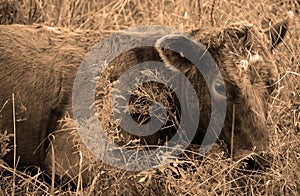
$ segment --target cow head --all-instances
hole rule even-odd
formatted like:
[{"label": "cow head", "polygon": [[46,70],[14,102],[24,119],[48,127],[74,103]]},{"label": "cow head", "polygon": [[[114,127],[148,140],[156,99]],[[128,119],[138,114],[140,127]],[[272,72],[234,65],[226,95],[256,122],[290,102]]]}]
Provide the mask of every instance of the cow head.
[{"label": "cow head", "polygon": [[[182,35],[168,35],[157,41],[156,47],[162,60],[167,64],[172,65],[184,72],[191,79],[193,84],[198,92],[205,92],[203,95],[199,94],[201,113],[207,113],[211,112],[210,98],[207,91],[201,91],[204,82],[203,78],[195,75],[199,75],[190,61],[186,58],[184,52],[180,54],[168,49],[168,46],[175,45],[180,45],[186,47],[190,44],[191,53],[197,55],[197,51],[193,51],[193,45],[197,43],[204,44],[216,62],[218,66],[225,83],[226,90],[220,86],[217,78],[212,79],[208,85],[212,85],[214,95],[217,97],[226,95],[227,103],[226,119],[221,133],[219,139],[225,141],[232,156],[235,158],[243,157],[251,152],[262,152],[267,151],[269,144],[268,128],[266,123],[267,113],[268,98],[275,88],[278,80],[278,74],[277,69],[271,54],[273,49],[281,42],[287,31],[288,20],[285,20],[272,26],[267,30],[264,31],[246,23],[238,23],[217,31],[203,31],[199,30],[192,32],[191,36],[194,41],[187,42],[188,38]],[[199,121],[200,125],[196,136],[193,143],[201,143],[210,119],[202,116]],[[197,83],[202,83],[198,88]]]}]

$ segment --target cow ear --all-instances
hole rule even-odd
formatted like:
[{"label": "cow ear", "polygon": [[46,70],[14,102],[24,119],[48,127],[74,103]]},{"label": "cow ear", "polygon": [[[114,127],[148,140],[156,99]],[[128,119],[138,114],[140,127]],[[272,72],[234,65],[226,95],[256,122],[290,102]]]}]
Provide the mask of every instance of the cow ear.
[{"label": "cow ear", "polygon": [[243,23],[237,23],[233,24],[228,27],[224,29],[224,35],[227,36],[228,36],[229,40],[226,40],[226,42],[228,41],[237,44],[236,47],[240,47],[242,46],[249,49],[250,48],[251,48],[253,44],[256,39],[252,32],[253,30],[253,26],[250,24],[242,22]]},{"label": "cow ear", "polygon": [[184,70],[184,66],[185,67],[192,62],[196,63],[206,51],[204,47],[198,43],[194,41],[188,37],[184,35],[178,34],[170,34],[172,35],[167,35],[163,37],[156,41],[155,47],[159,54],[162,60],[167,64]]},{"label": "cow ear", "polygon": [[289,19],[284,19],[284,20],[277,23],[273,25],[269,24],[269,25],[268,29],[263,32],[268,36],[268,37],[270,41],[271,45],[271,50],[275,48],[276,46],[282,42],[288,30]]},{"label": "cow ear", "polygon": [[164,63],[169,64],[167,65],[172,65],[176,67],[177,64],[182,64],[187,63],[187,60],[183,52],[179,52],[181,51],[181,43],[184,48],[186,44],[186,37],[182,35],[167,35],[156,41],[155,47]]}]

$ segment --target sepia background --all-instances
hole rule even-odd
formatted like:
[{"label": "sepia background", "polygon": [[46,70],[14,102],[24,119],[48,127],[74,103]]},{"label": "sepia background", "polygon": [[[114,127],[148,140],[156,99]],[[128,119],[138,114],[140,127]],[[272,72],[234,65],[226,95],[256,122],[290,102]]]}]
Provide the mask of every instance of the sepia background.
[{"label": "sepia background", "polygon": [[[300,195],[300,189],[300,59],[300,0],[263,0],[259,1],[251,0],[234,1],[230,0],[93,0],[0,0],[0,24],[4,25],[17,24],[33,25],[40,24],[55,27],[65,28],[75,32],[95,32],[104,36],[120,30],[142,25],[159,25],[172,27],[184,32],[188,32],[196,28],[208,29],[226,26],[235,22],[246,21],[258,26],[266,26],[271,21],[275,23],[292,14],[287,37],[281,45],[273,51],[280,75],[279,86],[273,94],[269,106],[269,112],[268,122],[271,134],[271,152],[274,157],[271,167],[265,170],[253,171],[242,170],[241,162],[235,162],[225,156],[223,151],[217,151],[209,154],[200,161],[191,157],[183,160],[178,160],[168,166],[138,173],[103,167],[91,185],[83,189],[70,187],[64,188],[54,187],[44,182],[39,172],[34,176],[30,176],[25,173],[19,174],[14,186],[12,182],[12,175],[7,175],[7,171],[12,171],[0,162],[0,195],[10,194],[13,192],[17,195],[48,195],[52,193],[59,195],[76,195],[80,194],[103,195]],[[1,139],[1,156],[5,150],[5,135]],[[180,164],[188,164],[189,167],[176,167]],[[91,38],[95,44],[98,38]]]}]

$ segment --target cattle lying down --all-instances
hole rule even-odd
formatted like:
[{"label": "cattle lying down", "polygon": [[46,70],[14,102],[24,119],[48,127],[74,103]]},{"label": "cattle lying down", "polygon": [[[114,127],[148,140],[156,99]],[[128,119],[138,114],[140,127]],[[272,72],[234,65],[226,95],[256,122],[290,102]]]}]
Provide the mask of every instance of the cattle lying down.
[{"label": "cattle lying down", "polygon": [[[80,154],[74,143],[72,134],[65,131],[55,131],[63,128],[59,122],[68,113],[72,115],[72,92],[74,80],[80,64],[91,47],[97,41],[90,41],[102,38],[97,34],[74,33],[67,30],[40,26],[5,25],[0,27],[0,76],[1,133],[6,130],[10,133],[14,132],[13,101],[16,130],[16,153],[15,162],[18,168],[35,165],[46,169],[48,174],[52,174],[53,169],[58,176],[68,175],[75,178],[79,167],[83,170],[88,170],[88,156],[84,154],[80,162]],[[267,108],[267,101],[269,96],[275,88],[278,77],[276,66],[272,58],[272,49],[280,43],[285,35],[287,30],[288,20],[272,25],[267,31],[262,31],[257,27],[244,22],[233,24],[220,29],[213,29],[209,31],[195,30],[189,34],[194,44],[200,43],[206,47],[217,64],[224,80],[226,89],[219,86],[217,81],[212,81],[213,93],[218,96],[227,95],[227,108],[225,121],[219,139],[226,143],[234,158],[238,158],[253,152],[260,153],[268,151],[268,130],[266,122]],[[211,106],[207,85],[200,73],[195,70],[195,66],[183,55],[162,47],[177,40],[182,41],[186,36],[161,32],[134,32],[131,38],[140,40],[146,37],[154,42],[153,47],[141,47],[130,50],[120,55],[109,64],[109,68],[102,78],[106,78],[108,83],[115,83],[123,72],[131,66],[148,61],[156,61],[163,62],[180,70],[190,81],[193,86],[198,97],[201,117],[194,119],[199,125],[192,143],[201,144],[210,120]],[[162,93],[162,91],[171,92],[159,83],[147,82],[130,97],[130,103],[133,107],[132,116],[139,124],[146,124],[149,113],[143,113],[143,106],[153,103],[153,99],[170,102],[167,108],[168,121],[161,128],[158,132],[152,135],[139,137],[141,143],[151,145],[162,145],[174,135],[178,126],[177,120],[180,115],[180,107],[176,98],[172,97],[172,93]],[[105,105],[107,99],[105,95],[109,85],[98,82],[96,95],[100,121],[104,121],[104,127],[111,128],[108,121],[103,113],[108,114]],[[12,150],[2,158],[11,166],[14,166],[14,155]],[[153,96],[147,97],[142,92],[143,88],[151,91]],[[132,139],[136,137],[121,130],[123,137]],[[112,44],[105,51],[113,50],[118,44]],[[88,183],[88,178],[83,177],[84,183]],[[167,96],[159,99],[160,94]],[[54,145],[49,147],[50,141]]]}]

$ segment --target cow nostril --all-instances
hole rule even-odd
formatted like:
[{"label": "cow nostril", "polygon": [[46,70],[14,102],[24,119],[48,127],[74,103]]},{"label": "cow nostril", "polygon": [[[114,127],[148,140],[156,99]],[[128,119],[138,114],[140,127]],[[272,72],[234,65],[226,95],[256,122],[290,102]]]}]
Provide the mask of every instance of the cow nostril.
[{"label": "cow nostril", "polygon": [[255,154],[257,155],[252,155],[251,158],[246,159],[245,161],[247,164],[247,169],[250,170],[264,170],[262,169],[270,168],[272,164],[273,157],[269,154]]}]

